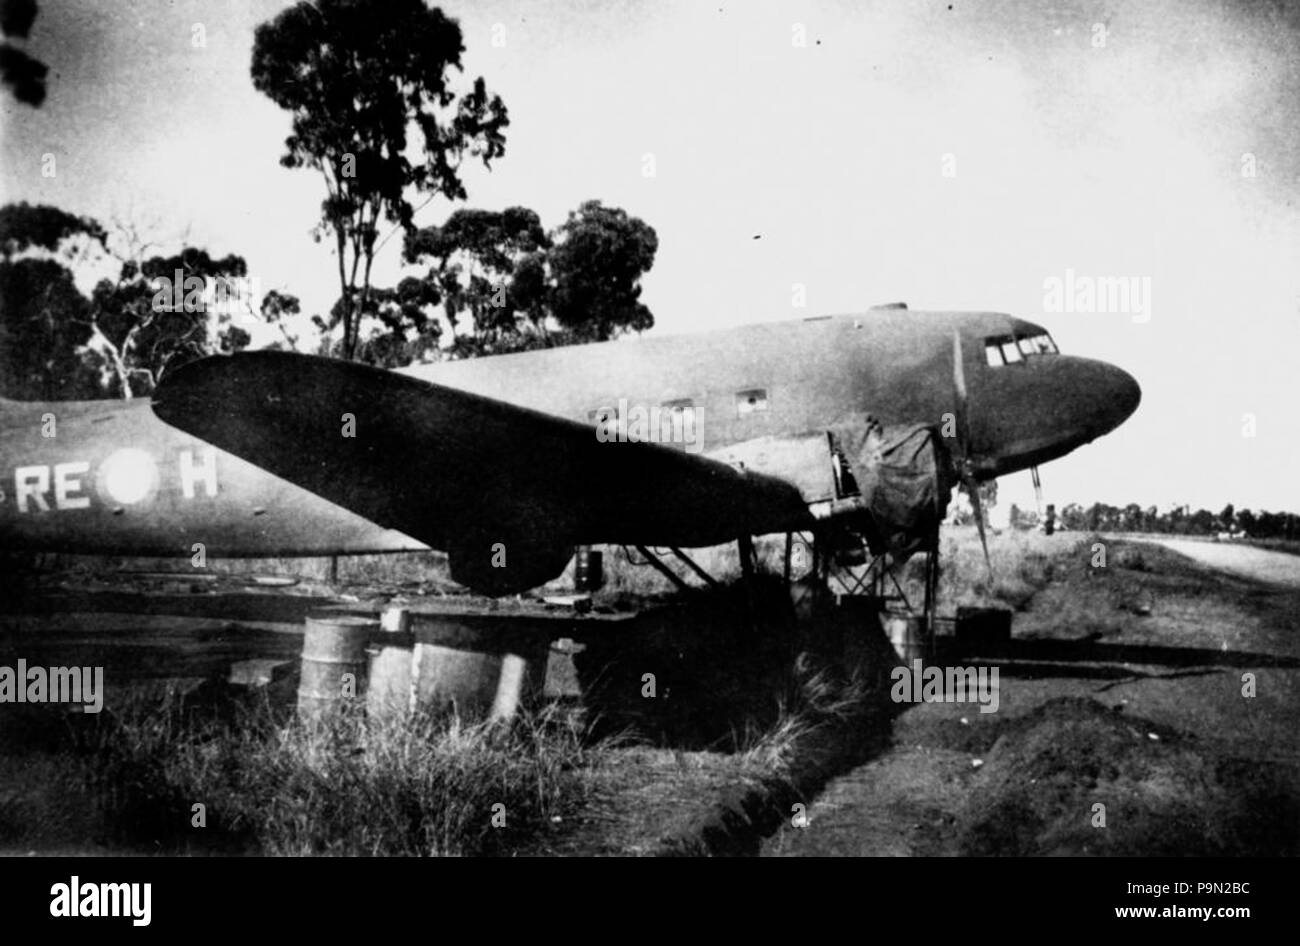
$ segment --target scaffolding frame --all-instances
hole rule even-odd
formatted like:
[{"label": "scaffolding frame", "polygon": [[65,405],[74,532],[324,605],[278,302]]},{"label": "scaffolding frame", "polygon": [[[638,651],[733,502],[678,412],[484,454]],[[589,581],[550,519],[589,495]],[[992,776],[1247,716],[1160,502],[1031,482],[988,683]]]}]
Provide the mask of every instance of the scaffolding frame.
[{"label": "scaffolding frame", "polygon": [[[822,548],[830,542],[826,533],[790,532],[785,535],[784,578],[787,585],[791,583],[793,549],[796,539],[813,550],[810,572],[837,596],[873,598],[881,603],[881,611],[891,602],[901,602],[909,614],[918,617],[918,612],[904,591],[896,573],[896,566],[890,559],[888,553],[873,554],[868,549],[865,566],[840,567],[834,562],[834,551]],[[940,554],[939,529],[937,523],[927,541],[917,553],[925,555],[925,565],[920,613],[927,637],[933,642],[934,637]],[[852,568],[862,568],[856,575]]]}]

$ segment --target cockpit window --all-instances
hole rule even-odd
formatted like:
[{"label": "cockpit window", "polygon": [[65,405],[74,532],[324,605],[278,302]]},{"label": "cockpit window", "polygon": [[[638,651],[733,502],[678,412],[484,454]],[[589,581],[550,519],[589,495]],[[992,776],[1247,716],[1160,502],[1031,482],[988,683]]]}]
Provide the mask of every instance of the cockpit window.
[{"label": "cockpit window", "polygon": [[1020,345],[1025,354],[1058,354],[1057,349],[1052,339],[1045,332],[1037,335],[1020,338]]},{"label": "cockpit window", "polygon": [[1051,337],[1044,332],[1030,336],[1003,336],[987,338],[985,343],[987,364],[994,367],[1021,362],[1027,357],[1038,355],[1053,355],[1059,353]]}]

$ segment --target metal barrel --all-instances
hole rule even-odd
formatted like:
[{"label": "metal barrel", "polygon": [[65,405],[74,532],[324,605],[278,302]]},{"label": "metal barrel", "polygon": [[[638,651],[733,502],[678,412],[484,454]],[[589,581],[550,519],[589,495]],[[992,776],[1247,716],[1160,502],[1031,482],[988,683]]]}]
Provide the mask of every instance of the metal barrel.
[{"label": "metal barrel", "polygon": [[922,617],[905,613],[887,612],[883,616],[887,634],[891,644],[903,662],[909,666],[913,660],[920,658],[923,662],[929,662],[932,657],[926,633],[926,624]]},{"label": "metal barrel", "polygon": [[367,647],[373,634],[379,625],[374,619],[348,615],[319,614],[307,616],[301,661],[301,674],[298,695],[298,714],[305,719],[316,719],[341,706],[345,701],[364,694],[367,663]]},{"label": "metal barrel", "polygon": [[514,717],[522,704],[530,702],[543,694],[551,642],[545,630],[535,627],[504,628],[500,619],[477,619],[445,616],[426,625],[414,648],[411,675],[414,705],[429,711],[453,711],[465,719],[497,719]]}]

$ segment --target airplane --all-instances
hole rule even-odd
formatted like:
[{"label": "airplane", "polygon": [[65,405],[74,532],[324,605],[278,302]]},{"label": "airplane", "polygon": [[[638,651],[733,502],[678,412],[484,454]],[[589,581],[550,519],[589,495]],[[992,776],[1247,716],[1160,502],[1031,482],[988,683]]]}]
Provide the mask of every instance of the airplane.
[{"label": "airplane", "polygon": [[618,340],[414,366],[396,371],[302,354],[263,350],[208,357],[166,371],[151,400],[0,404],[0,547],[19,550],[194,557],[309,556],[433,549],[447,552],[452,579],[476,592],[499,596],[533,588],[561,574],[577,546],[612,544],[696,549],[781,532],[867,536],[873,547],[900,548],[937,524],[957,482],[977,498],[979,482],[1056,459],[1117,427],[1139,406],[1141,388],[1129,374],[1107,363],[1059,353],[1047,330],[1029,321],[993,312],[920,312],[894,304],[855,314],[815,317],[682,335]]}]

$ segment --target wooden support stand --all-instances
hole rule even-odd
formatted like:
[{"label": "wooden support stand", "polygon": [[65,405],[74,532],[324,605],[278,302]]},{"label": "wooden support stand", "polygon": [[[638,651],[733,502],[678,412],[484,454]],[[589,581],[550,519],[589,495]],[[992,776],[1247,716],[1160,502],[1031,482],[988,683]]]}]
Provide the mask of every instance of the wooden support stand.
[{"label": "wooden support stand", "polygon": [[404,610],[389,610],[383,618],[385,632],[378,635],[372,652],[367,707],[372,714],[409,714],[418,710],[451,711],[466,719],[506,719],[514,716],[522,704],[541,694],[551,649],[549,635],[504,627],[509,618],[474,619],[450,616],[422,617],[417,631],[412,631],[412,616]]}]

